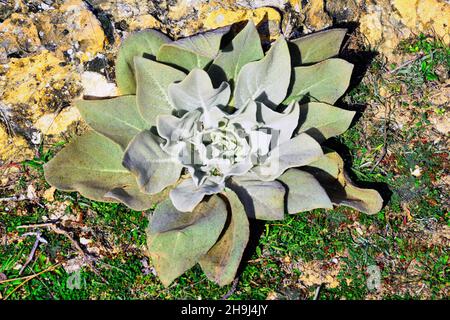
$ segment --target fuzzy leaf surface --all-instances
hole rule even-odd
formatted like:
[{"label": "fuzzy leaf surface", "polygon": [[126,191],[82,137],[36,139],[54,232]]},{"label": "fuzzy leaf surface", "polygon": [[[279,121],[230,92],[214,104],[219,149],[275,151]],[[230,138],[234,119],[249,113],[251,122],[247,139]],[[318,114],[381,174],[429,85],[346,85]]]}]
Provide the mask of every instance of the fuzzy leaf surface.
[{"label": "fuzzy leaf surface", "polygon": [[287,98],[282,102],[287,105],[293,101],[302,101],[304,100],[322,102],[330,104],[334,104],[345,92],[349,85],[353,68],[352,64],[342,59],[332,58],[310,66],[302,67],[296,67],[293,69],[294,73],[294,78],[292,87]]},{"label": "fuzzy leaf surface", "polygon": [[[44,172],[47,182],[51,185],[61,190],[68,191],[77,191],[82,195],[88,198],[99,201],[114,202],[121,201],[135,210],[145,210],[151,207],[153,202],[152,198],[147,195],[140,192],[133,175],[121,165],[123,153],[119,145],[102,135],[93,131],[89,131],[83,135],[76,138],[56,155],[53,159],[44,165]],[[115,197],[108,194],[112,190],[121,194],[121,197]]]},{"label": "fuzzy leaf surface", "polygon": [[138,32],[131,35],[123,41],[119,49],[115,67],[116,79],[119,90],[122,95],[135,94],[136,92],[136,83],[134,69],[134,56],[144,57],[152,59],[155,59],[158,52],[161,46],[162,45],[171,41],[166,35],[156,30],[146,30],[144,31]]},{"label": "fuzzy leaf surface", "polygon": [[123,151],[127,147],[130,141],[140,132],[148,127],[147,124],[141,116],[136,105],[136,97],[132,95],[128,96],[122,96],[114,98],[97,100],[81,100],[77,101],[76,105],[83,118],[91,128],[115,142],[119,144]]},{"label": "fuzzy leaf surface", "polygon": [[192,212],[188,213],[178,211],[169,199],[158,205],[150,219],[149,226],[147,229],[147,247],[159,278],[166,287],[174,280],[196,264],[214,245],[222,232],[227,216],[227,210],[225,202],[219,196],[212,196],[208,200],[204,201]]},{"label": "fuzzy leaf surface", "polygon": [[294,40],[291,42],[298,48],[300,55],[300,61],[294,65],[314,63],[337,56],[339,53],[342,42],[347,32],[347,29],[337,28],[314,33]]},{"label": "fuzzy leaf surface", "polygon": [[140,57],[135,57],[134,61],[135,65],[137,83],[136,94],[138,108],[142,116],[150,126],[156,125],[156,117],[161,114],[170,114],[174,108],[168,94],[168,88],[170,84],[182,80],[186,77],[185,73],[174,68],[151,60]]},{"label": "fuzzy leaf surface", "polygon": [[200,260],[200,266],[210,280],[215,282],[221,286],[231,283],[234,279],[249,239],[249,222],[244,207],[235,193],[227,189],[225,194],[228,200],[231,212],[229,214],[230,218],[217,242]]}]

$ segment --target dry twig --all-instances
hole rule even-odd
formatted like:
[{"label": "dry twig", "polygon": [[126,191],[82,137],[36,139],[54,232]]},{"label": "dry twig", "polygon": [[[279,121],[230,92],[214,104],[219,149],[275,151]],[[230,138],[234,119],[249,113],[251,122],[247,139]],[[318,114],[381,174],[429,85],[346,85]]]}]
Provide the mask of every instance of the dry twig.
[{"label": "dry twig", "polygon": [[50,228],[54,232],[58,234],[63,235],[68,238],[72,245],[81,255],[88,266],[95,274],[101,278],[103,282],[108,284],[107,280],[103,277],[97,269],[94,264],[95,258],[89,254],[84,251],[76,239],[75,240],[71,233],[62,226],[56,221],[52,221],[54,222],[29,225],[24,225],[16,227],[19,229],[46,227]]},{"label": "dry twig", "polygon": [[20,270],[19,273],[20,276],[22,273],[28,265],[32,260],[34,258],[35,252],[41,242],[46,244],[48,243],[42,236],[41,238],[41,234],[38,230],[38,232],[31,232],[23,234],[22,236],[27,236],[32,235],[36,236],[36,240],[31,251],[27,260]]},{"label": "dry twig", "polygon": [[[54,265],[53,265],[46,269],[40,272],[33,275],[27,277],[23,277],[24,281],[19,285],[4,298],[4,300],[6,300],[15,292],[29,281],[33,279],[46,272],[52,271],[61,265],[58,263]],[[14,279],[10,279],[9,281],[11,281],[20,279],[22,278],[18,278]],[[8,280],[4,280],[6,281],[1,281],[0,283],[8,282]]]},{"label": "dry twig", "polygon": [[232,285],[232,287],[230,289],[222,298],[222,300],[226,300],[236,291],[238,282],[239,282],[239,277],[237,277],[233,280]]}]

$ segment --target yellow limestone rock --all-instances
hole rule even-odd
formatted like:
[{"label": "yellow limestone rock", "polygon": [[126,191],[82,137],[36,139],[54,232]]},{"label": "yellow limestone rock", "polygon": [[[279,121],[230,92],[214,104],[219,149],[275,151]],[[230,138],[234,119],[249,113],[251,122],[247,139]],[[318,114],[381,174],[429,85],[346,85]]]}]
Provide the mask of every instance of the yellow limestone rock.
[{"label": "yellow limestone rock", "polygon": [[234,8],[230,8],[220,7],[212,10],[210,5],[204,5],[200,11],[200,18],[203,23],[204,29],[209,30],[227,26],[236,23],[251,20],[257,25],[268,21],[269,32],[271,41],[279,37],[279,27],[281,20],[280,13],[275,9],[268,7],[261,7],[256,9]]},{"label": "yellow limestone rock", "polygon": [[365,11],[360,19],[360,29],[371,46],[386,55],[389,60],[394,62],[401,57],[394,55],[394,49],[399,45],[400,41],[416,34],[423,33],[431,35],[436,35],[443,40],[445,44],[450,44],[450,2],[443,0],[376,0],[366,7]]},{"label": "yellow limestone rock", "polygon": [[41,44],[36,27],[30,18],[23,14],[13,13],[11,16],[0,24],[0,45],[6,52],[8,54],[24,51],[29,52],[33,52],[37,51]]},{"label": "yellow limestone rock", "polygon": [[417,3],[423,1],[421,2],[428,2],[426,1],[420,0],[422,1],[417,0],[393,0],[392,3],[399,13],[401,18],[401,20],[407,27],[412,28],[416,28],[417,20]]},{"label": "yellow limestone rock", "polygon": [[305,24],[310,28],[315,30],[319,30],[323,29],[332,25],[332,20],[326,12],[325,9],[324,0],[310,0],[304,8],[306,17]]},{"label": "yellow limestone rock", "polygon": [[33,157],[33,152],[24,138],[20,136],[9,136],[5,128],[0,124],[0,165],[3,165],[3,162],[7,161],[10,162],[20,162],[26,159]]},{"label": "yellow limestone rock", "polygon": [[90,60],[95,57],[95,55],[103,50],[105,39],[105,35],[100,23],[92,12],[86,6],[82,0],[66,0],[54,13],[48,13],[45,11],[39,14],[37,18],[37,23],[43,43],[55,45],[57,58],[64,58],[64,54],[77,57],[83,62]]},{"label": "yellow limestone rock", "polygon": [[368,14],[364,15],[360,20],[360,30],[369,41],[372,44],[376,44],[380,42],[383,38],[383,28],[381,18],[381,12],[374,7]]},{"label": "yellow limestone rock", "polygon": [[191,13],[193,8],[196,3],[191,3],[194,1],[188,0],[180,0],[174,5],[169,7],[168,12],[168,18],[172,20],[180,20]]},{"label": "yellow limestone rock", "polygon": [[422,30],[426,32],[428,30],[434,30],[434,32],[443,39],[444,42],[448,44],[450,43],[450,3],[448,2],[433,0],[422,0],[418,1],[417,12],[417,17],[419,17]]},{"label": "yellow limestone rock", "polygon": [[70,67],[61,65],[62,61],[47,50],[43,50],[40,54],[20,59],[11,59],[8,70],[5,75],[6,83],[3,93],[0,97],[4,104],[22,108],[26,106],[27,110],[21,110],[21,112],[27,115],[32,122],[33,122],[43,114],[60,99],[62,88],[66,91],[70,91],[75,90],[71,81],[77,79],[78,75],[71,71]]},{"label": "yellow limestone rock", "polygon": [[229,25],[235,23],[243,21],[252,20],[256,25],[260,23],[265,19],[278,23],[281,21],[281,17],[279,13],[275,9],[271,8],[262,7],[254,10],[248,9],[226,10],[228,9],[222,8],[218,9],[208,13],[206,18],[203,23],[205,28],[209,29],[213,29]]},{"label": "yellow limestone rock", "polygon": [[155,18],[151,15],[147,14],[148,15],[142,15],[135,17],[132,18],[129,23],[129,30],[132,31],[136,31],[146,29],[161,29],[161,23]]}]

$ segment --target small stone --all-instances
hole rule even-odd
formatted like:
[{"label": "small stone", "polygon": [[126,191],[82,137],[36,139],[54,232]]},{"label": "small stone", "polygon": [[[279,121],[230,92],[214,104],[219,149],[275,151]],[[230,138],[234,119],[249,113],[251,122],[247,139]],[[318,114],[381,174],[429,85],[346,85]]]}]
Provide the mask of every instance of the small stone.
[{"label": "small stone", "polygon": [[68,107],[58,113],[52,113],[46,114],[39,118],[34,124],[35,128],[39,129],[41,131],[46,135],[55,135],[59,134],[63,132],[73,123],[81,119],[81,115],[76,107]]},{"label": "small stone", "polygon": [[35,145],[39,145],[42,141],[42,136],[41,132],[35,131],[33,133],[32,131],[31,142],[31,143]]},{"label": "small stone", "polygon": [[279,298],[277,293],[273,291],[269,292],[266,298],[266,300],[278,300]]},{"label": "small stone", "polygon": [[26,196],[28,200],[33,200],[37,198],[35,187],[31,184],[27,186],[27,192]]},{"label": "small stone", "polygon": [[89,239],[83,237],[80,237],[80,242],[82,245],[86,245],[92,242],[92,241],[93,240]]},{"label": "small stone", "polygon": [[321,30],[328,27],[332,25],[333,22],[329,15],[326,13],[325,8],[324,0],[310,0],[304,9],[306,17],[305,22],[306,26],[312,31]]},{"label": "small stone", "polygon": [[50,188],[45,190],[43,196],[43,198],[49,202],[53,202],[55,200],[54,198],[54,194],[56,190],[56,188],[54,187],[50,187]]},{"label": "small stone", "polygon": [[1,46],[3,47],[0,47],[0,64],[6,64],[8,61],[8,55],[5,47]]},{"label": "small stone", "polygon": [[115,84],[107,81],[107,79],[102,75],[96,72],[86,71],[81,75],[82,84],[83,90],[84,88],[83,94],[87,96],[103,97],[118,96],[118,90]]},{"label": "small stone", "polygon": [[84,259],[81,257],[77,257],[72,259],[65,261],[67,262],[63,262],[63,267],[65,271],[69,274],[77,271],[81,269],[81,268],[85,263]]}]

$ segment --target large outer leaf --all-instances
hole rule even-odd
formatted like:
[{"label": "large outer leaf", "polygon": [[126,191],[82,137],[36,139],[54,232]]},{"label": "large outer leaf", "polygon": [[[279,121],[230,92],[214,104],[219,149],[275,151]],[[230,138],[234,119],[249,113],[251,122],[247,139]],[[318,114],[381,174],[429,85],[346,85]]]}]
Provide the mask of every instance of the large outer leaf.
[{"label": "large outer leaf", "polygon": [[323,103],[311,102],[300,106],[300,125],[299,132],[306,132],[320,142],[334,136],[344,133],[349,127],[356,112],[346,110]]},{"label": "large outer leaf", "polygon": [[[47,182],[51,185],[61,190],[68,191],[78,191],[84,196],[91,199],[101,201],[113,201],[120,200],[133,209],[138,210],[144,210],[150,208],[152,204],[152,198],[145,194],[139,192],[134,176],[121,165],[123,152],[118,145],[107,138],[93,131],[89,131],[82,136],[78,137],[56,155],[51,161],[44,165],[44,172]],[[106,194],[112,190],[122,195],[121,197],[116,197]]]},{"label": "large outer leaf", "polygon": [[251,100],[263,103],[270,107],[274,108],[284,100],[289,86],[291,73],[290,56],[287,44],[284,38],[280,37],[272,46],[265,57],[259,61],[251,62],[242,67],[237,80],[236,87],[234,92],[235,106],[238,109],[243,107]]},{"label": "large outer leaf", "polygon": [[322,158],[310,164],[306,167],[300,168],[312,174],[320,182],[327,192],[332,202],[337,205],[343,205],[348,206],[368,214],[374,214],[378,212],[382,209],[383,199],[377,191],[372,189],[365,189],[354,186],[351,181],[344,172],[344,164],[342,159],[337,152],[330,152],[325,154]]},{"label": "large outer leaf", "polygon": [[136,84],[134,72],[134,58],[135,56],[155,58],[161,45],[171,41],[167,36],[156,30],[147,30],[138,32],[131,35],[123,41],[120,47],[116,63],[116,80],[120,91],[122,95],[132,94],[136,94]]},{"label": "large outer leaf", "polygon": [[245,208],[248,217],[263,220],[283,220],[285,208],[284,204],[285,188],[279,181],[263,181],[257,180],[257,176],[253,177],[240,176],[234,176],[230,182],[229,186],[239,197]]},{"label": "large outer leaf", "polygon": [[150,219],[150,223],[147,232],[147,243],[148,249],[157,273],[163,284],[167,286],[175,279],[196,264],[199,260],[216,242],[220,235],[225,223],[227,215],[227,210],[225,202],[219,196],[213,196],[198,205],[194,211],[190,213],[180,212],[173,206],[170,200],[167,200],[158,205]]},{"label": "large outer leaf", "polygon": [[284,183],[287,187],[287,206],[289,215],[318,208],[326,208],[330,209],[333,208],[332,204],[325,190],[315,178],[312,174],[296,169],[289,169],[277,179]]},{"label": "large outer leaf", "polygon": [[310,101],[315,101],[324,102],[330,104],[334,104],[345,92],[349,85],[353,67],[353,65],[342,59],[332,58],[307,67],[294,67],[294,79],[292,89],[283,103],[288,104],[293,101],[299,101],[308,97]]},{"label": "large outer leaf", "polygon": [[320,144],[306,133],[302,133],[271,150],[269,157],[260,165],[256,166],[251,170],[259,177],[260,180],[267,181],[271,181],[279,177],[286,169],[300,166],[304,166],[319,159],[323,154]]},{"label": "large outer leaf", "polygon": [[301,62],[296,63],[294,65],[314,63],[333,57],[339,54],[340,48],[347,31],[347,29],[336,28],[311,34],[291,41],[299,48]]},{"label": "large outer leaf", "polygon": [[150,194],[154,194],[158,193],[168,186],[174,184],[180,177],[182,166],[162,150],[160,146],[163,140],[148,130],[145,130],[136,136],[130,143],[125,152],[122,163],[124,167],[131,171],[137,177],[137,183],[143,191]]},{"label": "large outer leaf", "polygon": [[250,62],[259,60],[263,58],[264,54],[259,37],[258,32],[252,20],[249,20],[244,29],[235,36],[231,43],[220,52],[213,62],[208,71],[214,84],[216,87],[220,85],[222,81],[228,81],[234,89],[234,84],[242,67]]},{"label": "large outer leaf", "polygon": [[249,239],[249,222],[243,206],[236,194],[232,190],[227,190],[226,195],[230,206],[231,212],[229,213],[230,219],[217,243],[199,261],[201,267],[209,279],[222,286],[226,285],[232,282],[236,274],[245,249]]},{"label": "large outer leaf", "polygon": [[137,105],[142,116],[151,126],[156,125],[156,117],[161,114],[170,114],[174,107],[171,102],[168,95],[168,86],[172,83],[183,80],[186,76],[186,74],[172,67],[147,59],[140,57],[135,57],[134,61],[135,65],[137,85],[136,91]]},{"label": "large outer leaf", "polygon": [[95,100],[81,100],[77,101],[76,106],[84,119],[91,128],[107,137],[120,145],[124,151],[132,139],[140,132],[148,126],[138,111],[136,103],[136,96],[131,95],[129,96],[123,96],[109,99]]},{"label": "large outer leaf", "polygon": [[206,115],[213,106],[226,106],[229,100],[231,93],[229,86],[226,82],[222,83],[219,88],[214,89],[209,76],[204,70],[196,68],[191,71],[184,80],[179,83],[174,83],[170,84],[168,90],[170,99],[177,110],[182,110],[191,111],[201,107]]},{"label": "large outer leaf", "polygon": [[162,45],[157,55],[157,60],[169,64],[177,66],[187,72],[188,72],[195,68],[203,69],[215,58],[219,50],[222,36],[229,31],[229,27],[227,27],[199,34],[185,38],[166,44]]}]

